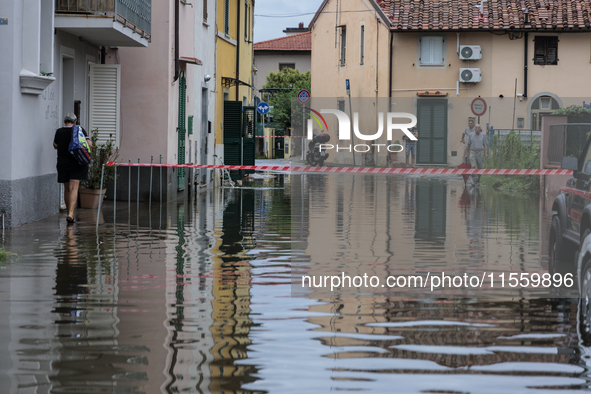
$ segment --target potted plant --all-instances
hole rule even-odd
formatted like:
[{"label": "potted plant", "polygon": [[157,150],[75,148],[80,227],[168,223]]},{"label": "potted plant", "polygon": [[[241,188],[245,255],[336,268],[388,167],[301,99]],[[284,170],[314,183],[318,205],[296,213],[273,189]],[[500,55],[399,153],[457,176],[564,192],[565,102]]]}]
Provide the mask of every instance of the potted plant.
[{"label": "potted plant", "polygon": [[[390,156],[390,161],[391,163],[397,161],[397,153],[399,152],[389,152]],[[400,145],[400,141],[398,140],[397,140],[392,144],[395,145]]]},{"label": "potted plant", "polygon": [[[104,164],[103,186],[107,184],[114,176],[115,166],[106,166],[107,162],[116,160],[118,156],[118,150],[115,146],[115,142],[110,134],[108,142],[101,144],[98,143],[98,129],[91,130],[91,141],[92,145],[91,152],[92,161],[89,165],[89,169],[88,180],[81,182],[81,187],[79,190],[80,206],[83,208],[97,208],[99,204],[101,180],[101,174]],[[107,189],[103,188],[102,193],[103,199]]]}]

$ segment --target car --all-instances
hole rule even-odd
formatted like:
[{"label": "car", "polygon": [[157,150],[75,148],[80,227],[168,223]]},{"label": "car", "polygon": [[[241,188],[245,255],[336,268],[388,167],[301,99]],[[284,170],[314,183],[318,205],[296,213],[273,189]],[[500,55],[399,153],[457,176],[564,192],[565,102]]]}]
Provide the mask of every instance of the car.
[{"label": "car", "polygon": [[[550,232],[549,247],[549,270],[551,274],[570,271],[574,268],[578,275],[580,286],[584,280],[588,270],[589,278],[589,283],[591,287],[591,242],[585,242],[591,232],[591,160],[590,139],[586,144],[580,159],[573,157],[563,157],[561,168],[573,171],[573,177],[568,180],[565,187],[560,188],[560,192],[553,202],[552,209],[553,213]],[[575,263],[575,268],[571,265]]]}]

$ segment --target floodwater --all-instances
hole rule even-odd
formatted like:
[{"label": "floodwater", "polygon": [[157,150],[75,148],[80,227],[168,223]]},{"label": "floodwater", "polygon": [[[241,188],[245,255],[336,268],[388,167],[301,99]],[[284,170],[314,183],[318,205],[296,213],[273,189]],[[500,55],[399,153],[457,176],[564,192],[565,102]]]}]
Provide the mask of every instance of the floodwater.
[{"label": "floodwater", "polygon": [[118,202],[114,216],[112,202],[105,205],[95,229],[96,211],[79,211],[77,224],[67,227],[64,214],[6,232],[1,246],[15,255],[0,270],[0,393],[321,393],[333,391],[419,393],[553,393],[588,390],[591,347],[585,306],[576,299],[500,297],[392,297],[380,291],[362,295],[309,289],[294,297],[292,266],[309,274],[359,266],[360,261],[368,264],[376,275],[444,268],[470,271],[482,266],[543,272],[547,267],[542,229],[551,223],[537,198],[504,195],[485,187],[468,190],[461,179],[362,175],[290,175],[248,182],[242,188],[203,190],[190,200],[147,206]]}]

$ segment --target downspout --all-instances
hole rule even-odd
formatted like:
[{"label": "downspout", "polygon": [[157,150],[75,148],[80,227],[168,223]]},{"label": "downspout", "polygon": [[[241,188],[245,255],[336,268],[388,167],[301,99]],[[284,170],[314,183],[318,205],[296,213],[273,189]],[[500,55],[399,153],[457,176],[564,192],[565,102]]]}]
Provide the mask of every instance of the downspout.
[{"label": "downspout", "polygon": [[[392,61],[393,53],[393,33],[394,32],[390,31],[390,38],[389,59],[389,86],[388,90],[389,100],[388,112],[392,112],[392,88],[393,84],[392,69],[393,59]],[[389,145],[392,141],[388,141]]]},{"label": "downspout", "polygon": [[179,0],[175,0],[175,58],[175,72],[173,80],[173,83],[177,81],[179,77],[180,65],[179,45],[180,39],[179,35],[180,35],[179,31],[180,9],[180,5]]},{"label": "downspout", "polygon": [[525,32],[524,35],[524,86],[523,97],[527,97],[527,92],[528,72],[528,32]]},{"label": "downspout", "polygon": [[236,92],[235,96],[237,101],[241,101],[239,97],[240,77],[240,38],[240,14],[241,0],[237,0],[238,5],[237,10],[237,20],[236,51],[236,64],[235,68],[236,68],[235,72],[236,84]]},{"label": "downspout", "polygon": [[[525,31],[524,36],[524,86],[523,97],[527,97],[527,91],[528,69],[528,33],[529,32]],[[526,8],[524,11],[524,27],[525,29],[525,25],[529,24],[529,10]]]}]

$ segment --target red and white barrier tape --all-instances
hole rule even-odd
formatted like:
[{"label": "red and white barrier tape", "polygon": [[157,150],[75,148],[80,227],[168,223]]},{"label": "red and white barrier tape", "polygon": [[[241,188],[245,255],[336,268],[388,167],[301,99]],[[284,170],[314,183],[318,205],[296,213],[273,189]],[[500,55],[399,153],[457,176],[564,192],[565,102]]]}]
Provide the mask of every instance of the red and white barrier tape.
[{"label": "red and white barrier tape", "polygon": [[255,136],[255,138],[306,138],[306,136]]},{"label": "red and white barrier tape", "polygon": [[368,167],[326,167],[304,166],[250,166],[228,165],[206,165],[184,164],[158,164],[136,163],[120,163],[108,162],[107,166],[157,167],[182,168],[215,169],[242,170],[272,171],[283,172],[304,172],[327,173],[357,173],[380,174],[404,174],[427,175],[537,175],[572,175],[572,170],[556,169],[469,169],[435,168],[390,168]]}]

